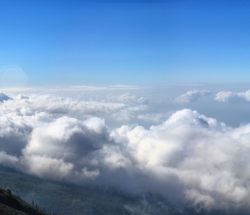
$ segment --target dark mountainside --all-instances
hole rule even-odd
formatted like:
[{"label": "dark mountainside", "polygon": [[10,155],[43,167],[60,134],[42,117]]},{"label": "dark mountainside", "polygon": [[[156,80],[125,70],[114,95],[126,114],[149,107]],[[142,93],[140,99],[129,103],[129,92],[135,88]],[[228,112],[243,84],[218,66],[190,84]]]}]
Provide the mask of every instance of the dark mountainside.
[{"label": "dark mountainside", "polygon": [[[240,215],[250,215],[249,211],[239,210],[241,209],[213,210],[200,210],[199,208],[187,207],[180,208],[178,205],[175,205],[162,197],[156,194],[149,193],[141,195],[135,195],[108,189],[98,187],[84,186],[78,186],[54,182],[23,174],[11,169],[0,166],[0,186],[6,189],[0,189],[0,214],[3,215],[7,214],[20,215],[30,214],[35,215],[46,215],[36,208],[32,202],[37,202],[38,206],[49,214],[62,215]],[[27,202],[25,202],[15,195],[19,196]]]},{"label": "dark mountainside", "polygon": [[38,209],[38,206],[34,205],[31,205],[27,203],[19,197],[15,195],[13,195],[11,191],[7,189],[8,190],[1,189],[0,187],[0,214],[3,215],[47,215]]}]

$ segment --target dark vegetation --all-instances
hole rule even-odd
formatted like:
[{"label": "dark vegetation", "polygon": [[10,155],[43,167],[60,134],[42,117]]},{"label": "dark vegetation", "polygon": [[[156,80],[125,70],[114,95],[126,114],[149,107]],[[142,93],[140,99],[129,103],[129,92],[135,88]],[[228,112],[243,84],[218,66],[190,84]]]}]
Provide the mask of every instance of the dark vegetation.
[{"label": "dark vegetation", "polygon": [[29,204],[16,195],[12,194],[11,190],[7,189],[8,190],[2,189],[0,187],[0,214],[3,215],[47,215],[42,211],[40,210],[37,204],[33,203],[33,205]]}]

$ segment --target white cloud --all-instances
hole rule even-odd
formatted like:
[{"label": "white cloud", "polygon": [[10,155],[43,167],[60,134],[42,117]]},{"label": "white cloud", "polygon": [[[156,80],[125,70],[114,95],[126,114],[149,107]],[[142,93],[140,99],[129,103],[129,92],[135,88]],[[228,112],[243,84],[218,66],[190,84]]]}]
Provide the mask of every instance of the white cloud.
[{"label": "white cloud", "polygon": [[[177,178],[176,179],[175,187],[182,187],[183,195],[194,204],[198,204],[204,207],[222,207],[233,201],[236,206],[243,204],[243,205],[249,205],[249,197],[250,191],[248,187],[249,176],[246,176],[245,170],[249,168],[248,166],[249,158],[242,155],[249,153],[249,149],[239,136],[245,135],[250,136],[249,130],[245,126],[235,129],[228,127],[218,122],[214,119],[205,117],[194,111],[185,109],[175,113],[166,121],[162,124],[146,129],[142,127],[129,128],[124,126],[112,132],[112,137],[118,142],[122,142],[127,146],[133,158],[139,163],[140,167],[151,174],[151,185],[161,183],[162,191],[164,195],[163,188],[169,186],[173,177]],[[245,167],[239,171],[238,165]],[[239,157],[242,158],[241,162]]]},{"label": "white cloud", "polygon": [[227,91],[222,91],[218,92],[215,96],[215,100],[219,102],[250,102],[250,90],[246,90],[248,91],[237,92]]},{"label": "white cloud", "polygon": [[[213,95],[214,97],[214,101],[221,102],[235,103],[240,102],[250,102],[250,90],[235,92],[227,90],[223,90],[218,92]],[[186,104],[192,102],[194,102],[200,99],[204,98],[208,98],[208,96],[212,94],[211,91],[205,90],[199,90],[193,89],[195,90],[190,90],[179,96],[175,98],[175,102],[180,103]]]},{"label": "white cloud", "polygon": [[246,90],[248,91],[240,92],[239,91],[238,96],[243,98],[248,102],[250,102],[250,90]]},{"label": "white cloud", "polygon": [[222,91],[218,92],[215,96],[215,100],[219,102],[225,102],[229,100],[230,98],[234,97],[234,93],[230,91]]},{"label": "white cloud", "polygon": [[206,90],[197,90],[193,89],[195,90],[190,90],[179,96],[175,98],[175,101],[179,103],[186,103],[193,102],[197,100],[202,97],[206,96],[210,94],[210,91]]}]

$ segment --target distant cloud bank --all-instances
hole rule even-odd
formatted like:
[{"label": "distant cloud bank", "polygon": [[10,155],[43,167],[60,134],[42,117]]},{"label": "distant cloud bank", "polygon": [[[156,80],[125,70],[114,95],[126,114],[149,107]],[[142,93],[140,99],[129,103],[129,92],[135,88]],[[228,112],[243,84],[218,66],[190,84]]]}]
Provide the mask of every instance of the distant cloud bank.
[{"label": "distant cloud bank", "polygon": [[250,102],[250,90],[246,90],[248,91],[239,92],[223,91],[218,92],[215,97],[215,100],[219,102]]},{"label": "distant cloud bank", "polygon": [[210,94],[210,91],[206,90],[190,90],[181,95],[177,97],[176,97],[175,101],[179,103],[187,103],[195,101]]},{"label": "distant cloud bank", "polygon": [[227,102],[231,103],[240,102],[250,102],[250,90],[249,90],[238,92],[229,91],[223,90],[216,93],[212,93],[211,91],[205,90],[199,90],[193,89],[195,90],[189,90],[182,94],[178,96],[174,99],[176,103],[185,104],[197,101],[200,99],[205,98],[207,99],[209,95],[212,95],[214,99],[214,101],[219,102]]}]

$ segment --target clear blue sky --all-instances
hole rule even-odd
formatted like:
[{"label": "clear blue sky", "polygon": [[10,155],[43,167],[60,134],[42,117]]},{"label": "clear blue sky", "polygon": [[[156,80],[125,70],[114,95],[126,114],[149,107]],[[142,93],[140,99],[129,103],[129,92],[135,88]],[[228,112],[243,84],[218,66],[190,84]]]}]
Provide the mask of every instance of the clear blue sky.
[{"label": "clear blue sky", "polygon": [[248,81],[250,77],[250,2],[237,0],[198,1],[178,0],[154,1],[147,0],[107,1],[101,0],[97,1],[55,0],[48,1],[4,0],[0,2],[0,68],[15,66],[22,68],[29,78],[29,83],[34,85],[55,84],[149,84],[175,82],[195,82]]}]

